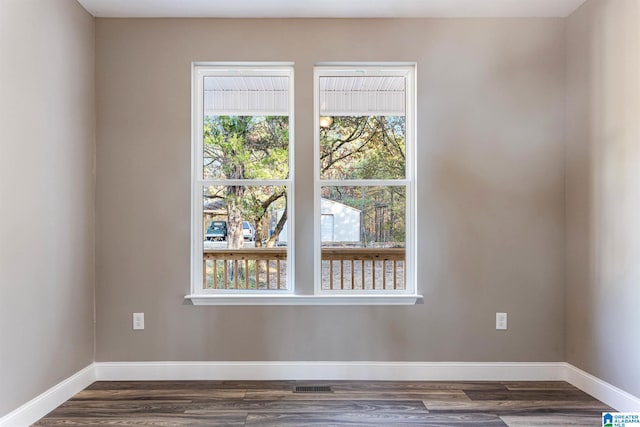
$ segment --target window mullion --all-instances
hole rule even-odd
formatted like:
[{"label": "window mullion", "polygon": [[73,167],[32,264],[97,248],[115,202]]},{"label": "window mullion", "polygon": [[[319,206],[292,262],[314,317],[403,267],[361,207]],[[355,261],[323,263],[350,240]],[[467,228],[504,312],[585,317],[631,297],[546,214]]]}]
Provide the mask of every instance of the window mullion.
[{"label": "window mullion", "polygon": [[318,180],[320,186],[387,186],[408,186],[411,181],[406,179],[400,180],[381,180],[377,179],[357,180],[353,180],[350,179],[346,180]]},{"label": "window mullion", "polygon": [[291,180],[267,180],[245,179],[241,180],[231,179],[205,179],[197,181],[203,185],[223,185],[230,186],[228,185],[237,186],[281,186],[290,185]]}]

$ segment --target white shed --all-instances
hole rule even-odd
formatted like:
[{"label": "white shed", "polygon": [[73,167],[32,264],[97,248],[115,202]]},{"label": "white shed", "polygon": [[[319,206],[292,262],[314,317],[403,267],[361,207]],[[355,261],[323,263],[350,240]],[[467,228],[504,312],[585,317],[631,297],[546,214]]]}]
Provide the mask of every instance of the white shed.
[{"label": "white shed", "polygon": [[[321,200],[321,238],[322,242],[361,242],[361,211],[341,203],[323,198]],[[278,242],[287,242],[287,230],[286,224],[278,238]],[[277,218],[281,217],[283,210],[277,211]]]}]

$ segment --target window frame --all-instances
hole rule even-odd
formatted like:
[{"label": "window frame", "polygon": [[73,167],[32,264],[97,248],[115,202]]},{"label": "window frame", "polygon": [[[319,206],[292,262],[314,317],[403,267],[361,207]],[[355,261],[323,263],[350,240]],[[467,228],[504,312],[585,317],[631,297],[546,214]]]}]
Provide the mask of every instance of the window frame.
[{"label": "window frame", "polygon": [[[405,238],[414,242],[410,251],[408,242],[406,259],[412,269],[407,271],[407,279],[405,290],[398,292],[375,293],[358,291],[351,294],[318,292],[314,284],[319,276],[317,261],[313,268],[316,279],[312,280],[314,287],[295,286],[295,225],[294,200],[296,179],[294,174],[295,158],[295,126],[294,83],[295,71],[293,62],[195,62],[191,62],[191,182],[190,267],[190,293],[183,297],[194,305],[229,306],[258,306],[277,305],[315,306],[328,305],[334,306],[413,305],[423,297],[417,294],[414,271],[415,261],[415,192],[415,155],[407,165],[407,177],[412,176],[412,186],[406,189],[412,193],[411,202],[405,207],[411,214],[411,222],[407,216],[407,227],[411,224],[411,234]],[[202,198],[203,180],[203,114],[197,114],[203,111],[203,96],[198,96],[198,90],[203,81],[197,71],[209,70],[226,71],[233,75],[243,72],[249,72],[253,69],[262,71],[288,70],[289,84],[289,175],[286,180],[272,180],[274,185],[286,185],[288,190],[287,205],[288,209],[287,230],[287,270],[288,290],[222,290],[204,289],[202,285],[202,270],[203,248],[201,232],[203,219]],[[345,65],[348,69],[383,66],[410,67],[412,77],[407,79],[409,103],[412,123],[415,123],[415,63],[338,64],[328,63],[331,68]],[[314,254],[319,260],[319,244],[315,245],[320,236],[319,196],[314,194],[314,215],[319,215],[314,221]],[[319,129],[319,117],[318,98],[314,96],[314,129]],[[415,128],[414,124],[412,143],[407,143],[407,152],[415,153]],[[269,180],[243,180],[241,185],[263,184]],[[326,64],[318,63],[314,70],[314,94],[318,92],[316,74],[316,68]],[[319,132],[314,131],[315,149],[319,154]],[[314,193],[319,189],[316,161],[314,181]],[[232,185],[233,181],[226,181],[226,185]]]},{"label": "window frame", "polygon": [[[243,300],[257,297],[262,300],[279,296],[289,297],[295,294],[294,271],[295,264],[294,235],[294,145],[295,126],[294,111],[294,69],[292,63],[284,62],[244,62],[238,63],[222,62],[193,62],[191,73],[192,118],[191,141],[191,209],[190,244],[191,248],[190,289],[191,293],[184,297],[196,304],[211,304],[214,298],[237,304]],[[204,115],[204,78],[212,76],[284,76],[288,76],[289,146],[289,173],[286,179],[237,179],[232,180],[220,178],[212,179],[204,179],[203,159],[204,145],[203,137]],[[287,279],[287,289],[204,289],[203,284],[203,241],[202,237],[203,223],[203,190],[210,185],[226,186],[230,185],[247,186],[262,185],[285,186],[287,190]]]},{"label": "window frame", "polygon": [[[339,295],[348,298],[385,297],[391,299],[395,297],[409,296],[418,298],[415,270],[416,262],[416,188],[415,184],[416,116],[416,63],[367,63],[327,63],[319,64],[314,67],[313,85],[314,95],[314,251],[314,295],[326,297]],[[378,179],[364,180],[346,179],[336,180],[322,179],[320,175],[320,78],[336,76],[346,77],[369,76],[401,76],[405,78],[405,132],[406,162],[404,179]],[[396,290],[388,289],[366,290],[360,289],[356,290],[338,289],[332,290],[322,289],[321,186],[340,186],[372,186],[403,186],[406,190],[405,221],[405,289]]]}]

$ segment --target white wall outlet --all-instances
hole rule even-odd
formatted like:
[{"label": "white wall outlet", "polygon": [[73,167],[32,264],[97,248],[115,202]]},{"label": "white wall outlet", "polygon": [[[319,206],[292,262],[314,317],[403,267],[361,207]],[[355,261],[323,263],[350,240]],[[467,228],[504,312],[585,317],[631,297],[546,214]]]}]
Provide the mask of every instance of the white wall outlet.
[{"label": "white wall outlet", "polygon": [[507,313],[496,313],[496,330],[507,330]]},{"label": "white wall outlet", "polygon": [[144,330],[144,313],[133,313],[133,329],[136,330]]}]

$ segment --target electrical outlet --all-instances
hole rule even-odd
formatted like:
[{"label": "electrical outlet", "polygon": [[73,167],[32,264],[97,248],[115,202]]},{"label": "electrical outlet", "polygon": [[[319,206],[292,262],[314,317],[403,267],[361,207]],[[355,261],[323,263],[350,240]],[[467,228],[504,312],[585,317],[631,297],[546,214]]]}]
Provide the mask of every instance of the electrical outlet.
[{"label": "electrical outlet", "polygon": [[136,330],[144,330],[144,313],[133,313],[133,329]]},{"label": "electrical outlet", "polygon": [[496,330],[507,330],[507,313],[496,313]]}]

